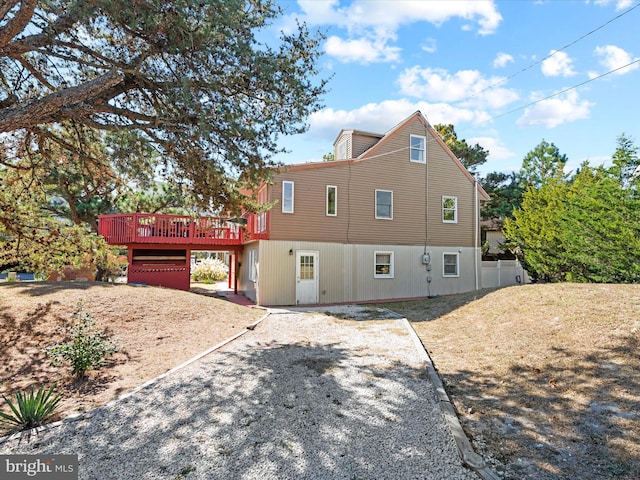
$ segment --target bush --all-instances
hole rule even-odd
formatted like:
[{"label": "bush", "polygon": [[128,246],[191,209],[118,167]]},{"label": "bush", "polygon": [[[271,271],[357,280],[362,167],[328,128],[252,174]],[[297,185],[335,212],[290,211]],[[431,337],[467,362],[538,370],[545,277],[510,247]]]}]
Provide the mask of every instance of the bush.
[{"label": "bush", "polygon": [[72,314],[75,321],[69,332],[70,341],[64,343],[60,343],[45,349],[46,354],[50,357],[52,365],[57,365],[63,360],[70,361],[72,368],[72,374],[79,377],[83,376],[87,370],[100,368],[104,363],[106,357],[113,355],[117,350],[114,342],[106,336],[104,332],[96,331],[96,323],[90,314],[83,311],[82,304],[80,304],[77,311]]},{"label": "bush", "polygon": [[192,277],[194,281],[206,283],[211,283],[224,280],[227,278],[227,266],[221,261],[217,259],[206,259],[197,263],[192,273]]},{"label": "bush", "polygon": [[13,414],[7,414],[0,411],[0,424],[5,430],[14,431],[25,430],[42,425],[54,412],[62,398],[60,394],[53,395],[55,387],[51,387],[48,391],[41,387],[36,393],[32,388],[30,393],[26,394],[17,391],[16,395],[15,404],[9,399],[4,396],[2,397],[11,410]]}]

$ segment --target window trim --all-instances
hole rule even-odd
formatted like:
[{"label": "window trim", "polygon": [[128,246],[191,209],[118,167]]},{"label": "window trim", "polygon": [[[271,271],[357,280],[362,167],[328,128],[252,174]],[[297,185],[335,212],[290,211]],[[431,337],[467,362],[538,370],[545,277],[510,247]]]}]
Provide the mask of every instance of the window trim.
[{"label": "window trim", "polygon": [[[334,185],[327,185],[326,188],[326,205],[325,212],[326,216],[337,216],[338,208],[338,196],[337,198],[338,192],[337,193],[338,187]],[[329,208],[329,195],[330,189],[334,189],[334,213],[330,213]]]},{"label": "window trim", "polygon": [[[410,155],[410,161],[414,163],[419,163],[423,164],[426,163],[426,144],[427,140],[425,136],[410,134],[410,143],[409,147]],[[413,139],[418,137],[422,142],[422,148],[413,148]],[[413,160],[413,152],[415,151],[420,152],[422,159],[420,160]]]},{"label": "window trim", "polygon": [[[282,184],[282,213],[293,214],[294,212],[294,201],[295,191],[294,182],[292,181],[283,181]],[[288,185],[286,184],[291,185],[291,206],[290,210],[285,209],[285,195],[286,189],[285,185]]]},{"label": "window trim", "polygon": [[[375,189],[374,205],[374,209],[375,219],[389,220],[393,220],[393,190]],[[378,216],[378,192],[385,192],[391,194],[390,215],[389,217],[383,216]]]},{"label": "window trim", "polygon": [[[442,195],[442,223],[450,223],[454,224],[458,223],[458,197],[456,196]],[[453,220],[445,219],[445,201],[445,200],[454,199],[455,205],[453,209],[446,209],[446,211],[453,211],[454,216]]]},{"label": "window trim", "polygon": [[[443,277],[448,278],[456,278],[460,277],[460,256],[459,252],[443,252],[442,257],[442,273]],[[456,257],[456,274],[447,273],[445,270],[446,263],[445,262],[445,258],[448,254]]]},{"label": "window trim", "polygon": [[[379,279],[394,279],[394,251],[374,251],[373,260],[373,268],[374,278]],[[377,274],[377,267],[379,264],[377,260],[378,255],[390,255],[389,273],[385,274]]]}]

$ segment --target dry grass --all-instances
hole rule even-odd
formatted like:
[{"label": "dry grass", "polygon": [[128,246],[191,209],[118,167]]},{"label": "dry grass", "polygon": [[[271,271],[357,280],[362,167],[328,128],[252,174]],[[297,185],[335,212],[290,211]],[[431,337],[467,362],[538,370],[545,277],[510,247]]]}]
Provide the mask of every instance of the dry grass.
[{"label": "dry grass", "polygon": [[[431,355],[458,410],[462,422],[476,448],[507,479],[569,479],[640,478],[640,286],[555,284],[523,286],[385,305],[410,319]],[[241,307],[219,299],[161,288],[91,283],[0,283],[0,395],[35,385],[57,384],[64,394],[63,415],[93,408],[141,384],[237,332],[261,316],[262,311]],[[78,382],[68,376],[68,369],[50,367],[41,349],[63,339],[62,330],[79,300],[85,300],[85,308],[109,334],[120,339],[121,350],[110,365]],[[332,368],[323,364],[318,369]]]},{"label": "dry grass", "polygon": [[[58,283],[37,282],[33,283],[4,283],[0,285],[0,395],[10,395],[17,390],[24,391],[32,386],[51,385],[55,384],[64,397],[59,413],[63,416],[84,411],[105,403],[161,374],[238,332],[261,316],[263,311],[239,306],[218,298],[162,288],[99,283],[62,282]],[[71,315],[81,300],[84,305],[83,310],[93,316],[99,328],[118,340],[119,351],[107,366],[96,372],[89,372],[85,379],[77,380],[71,377],[68,365],[52,367],[42,349],[64,340],[71,320]]]},{"label": "dry grass", "polygon": [[460,415],[462,424],[479,452],[494,461],[494,465],[506,478],[569,479],[640,478],[640,285],[619,285],[547,284],[506,288],[413,302],[386,305],[411,320],[432,358]]}]

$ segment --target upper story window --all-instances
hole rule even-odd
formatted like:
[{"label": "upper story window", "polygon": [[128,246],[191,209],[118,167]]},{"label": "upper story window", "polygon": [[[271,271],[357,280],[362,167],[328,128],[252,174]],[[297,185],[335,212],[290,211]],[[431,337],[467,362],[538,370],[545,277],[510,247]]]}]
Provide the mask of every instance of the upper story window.
[{"label": "upper story window", "polygon": [[282,213],[294,213],[294,182],[290,181],[282,181]]},{"label": "upper story window", "polygon": [[374,254],[374,278],[394,278],[394,256],[393,252],[389,252],[376,251]]},{"label": "upper story window", "polygon": [[337,146],[336,153],[336,160],[343,160],[347,158],[347,139],[340,141]]},{"label": "upper story window", "polygon": [[457,223],[457,197],[453,196],[442,196],[442,218],[444,223]]},{"label": "upper story window", "polygon": [[410,161],[414,162],[425,163],[426,159],[425,151],[426,145],[426,137],[422,136],[414,135],[410,135]]},{"label": "upper story window", "polygon": [[443,277],[459,277],[459,253],[443,253]]},{"label": "upper story window", "polygon": [[327,185],[326,190],[326,216],[337,216],[337,186]]},{"label": "upper story window", "polygon": [[393,192],[384,190],[375,190],[375,219],[393,219]]}]

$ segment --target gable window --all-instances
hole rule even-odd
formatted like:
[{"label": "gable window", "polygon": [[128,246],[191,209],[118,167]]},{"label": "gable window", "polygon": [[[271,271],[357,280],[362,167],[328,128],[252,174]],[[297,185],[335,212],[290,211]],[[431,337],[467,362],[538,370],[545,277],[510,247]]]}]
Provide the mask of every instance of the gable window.
[{"label": "gable window", "polygon": [[337,186],[327,185],[326,190],[326,216],[337,216]]},{"label": "gable window", "polygon": [[288,181],[283,181],[282,186],[282,213],[294,213],[294,182]]},{"label": "gable window", "polygon": [[347,158],[347,140],[342,140],[337,146],[337,151],[336,160],[343,160]]},{"label": "gable window", "polygon": [[459,253],[443,253],[443,277],[459,277]]},{"label": "gable window", "polygon": [[393,219],[393,192],[384,190],[375,190],[375,219]]},{"label": "gable window", "polygon": [[410,135],[410,161],[414,162],[425,163],[426,156],[425,151],[426,137],[422,136],[414,135]]},{"label": "gable window", "polygon": [[442,219],[444,223],[457,223],[457,197],[451,196],[442,196]]},{"label": "gable window", "polygon": [[374,254],[374,278],[394,278],[394,256],[393,252],[376,251]]}]

